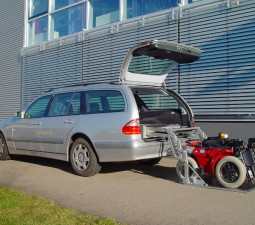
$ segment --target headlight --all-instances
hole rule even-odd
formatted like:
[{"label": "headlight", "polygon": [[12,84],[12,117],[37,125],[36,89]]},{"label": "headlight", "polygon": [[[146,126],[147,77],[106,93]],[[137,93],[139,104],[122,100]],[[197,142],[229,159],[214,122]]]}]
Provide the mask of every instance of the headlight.
[{"label": "headlight", "polygon": [[223,139],[227,139],[228,138],[228,134],[224,133],[225,132],[220,132],[219,135],[219,137]]}]

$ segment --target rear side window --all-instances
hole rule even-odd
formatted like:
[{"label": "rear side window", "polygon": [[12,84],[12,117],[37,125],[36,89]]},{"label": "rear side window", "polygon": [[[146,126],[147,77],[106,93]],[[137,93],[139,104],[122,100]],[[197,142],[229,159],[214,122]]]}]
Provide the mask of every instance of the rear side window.
[{"label": "rear side window", "polygon": [[85,95],[86,103],[86,113],[99,113],[116,112],[120,112],[125,110],[125,103],[124,98],[121,92],[117,90],[93,90],[91,91],[87,91]]}]

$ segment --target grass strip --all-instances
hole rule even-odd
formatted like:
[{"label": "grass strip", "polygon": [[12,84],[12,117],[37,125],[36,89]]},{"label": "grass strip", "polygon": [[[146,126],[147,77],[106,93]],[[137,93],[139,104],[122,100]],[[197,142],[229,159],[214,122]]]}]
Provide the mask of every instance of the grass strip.
[{"label": "grass strip", "polygon": [[40,224],[47,225],[92,225],[96,224],[101,225],[114,225],[119,224],[114,219],[106,218],[102,218],[87,214],[79,212],[75,210],[58,206],[53,201],[40,198],[33,195],[29,195],[21,191],[16,190],[7,188],[0,186],[0,225],[36,225]]}]

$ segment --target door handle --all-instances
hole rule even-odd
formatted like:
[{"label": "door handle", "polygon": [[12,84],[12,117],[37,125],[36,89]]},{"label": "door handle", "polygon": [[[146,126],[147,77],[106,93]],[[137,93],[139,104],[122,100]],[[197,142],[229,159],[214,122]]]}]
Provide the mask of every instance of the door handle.
[{"label": "door handle", "polygon": [[66,124],[70,124],[74,123],[74,121],[69,119],[67,121],[66,119],[64,123]]},{"label": "door handle", "polygon": [[40,124],[42,123],[37,121],[32,124],[37,126],[40,125],[42,125]]}]

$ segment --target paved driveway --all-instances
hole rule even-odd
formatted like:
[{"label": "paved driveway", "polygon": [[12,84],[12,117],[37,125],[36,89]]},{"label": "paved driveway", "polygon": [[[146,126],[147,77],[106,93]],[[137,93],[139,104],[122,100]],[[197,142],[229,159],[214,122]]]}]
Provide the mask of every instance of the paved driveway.
[{"label": "paved driveway", "polygon": [[117,221],[131,225],[182,224],[210,224],[214,225],[223,224],[250,225],[255,224],[255,191],[246,193],[197,187],[179,184],[178,179],[175,173],[175,159],[163,159],[158,166],[150,167],[140,166],[134,163],[116,164],[105,164],[101,173],[93,177],[85,178],[74,175],[72,171],[67,163],[53,160],[24,157],[19,157],[14,160],[0,162],[0,184],[14,188],[52,200],[61,205],[71,207],[86,212],[105,217],[111,217],[116,219]]}]

